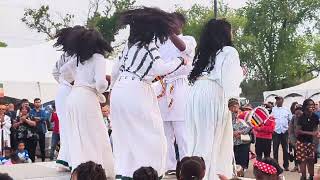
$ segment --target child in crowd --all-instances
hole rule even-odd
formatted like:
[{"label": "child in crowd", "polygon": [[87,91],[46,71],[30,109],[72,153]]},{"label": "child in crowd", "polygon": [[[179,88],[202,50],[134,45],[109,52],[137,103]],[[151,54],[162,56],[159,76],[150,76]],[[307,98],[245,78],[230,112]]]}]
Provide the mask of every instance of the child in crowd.
[{"label": "child in crowd", "polygon": [[11,148],[9,147],[4,147],[3,155],[1,156],[0,157],[0,165],[4,164],[8,161],[9,161],[11,154]]},{"label": "child in crowd", "polygon": [[18,164],[22,163],[18,155],[14,153],[11,153],[10,158],[9,160],[4,163],[4,165],[9,165]]},{"label": "child in crowd", "polygon": [[71,175],[71,180],[107,180],[107,177],[105,171],[100,164],[97,164],[91,161],[88,161],[88,162],[80,164],[73,172]]},{"label": "child in crowd", "polygon": [[185,157],[180,161],[182,162],[178,162],[176,172],[177,172],[176,175],[178,180],[201,180],[204,178],[206,170],[205,162],[203,158],[201,157],[194,156],[192,157]]},{"label": "child in crowd", "polygon": [[[258,160],[254,163],[253,168],[253,172],[256,180],[278,180],[282,179],[283,176],[281,175],[283,172],[283,170],[277,162],[273,159],[268,157],[261,160]],[[229,179],[225,176],[223,175],[219,175],[220,180],[240,180],[237,178]]]},{"label": "child in crowd", "polygon": [[280,166],[274,159],[270,158],[265,158],[260,161],[258,159],[254,164],[254,175],[257,180],[280,180],[281,178],[281,174],[283,173],[283,169]]},{"label": "child in crowd", "polygon": [[134,172],[133,176],[133,180],[159,180],[158,174],[156,170],[151,167],[142,167],[140,168]]},{"label": "child in crowd", "polygon": [[16,153],[20,159],[23,163],[32,163],[31,159],[29,157],[29,153],[26,149],[25,151],[25,146],[24,141],[23,143],[22,141],[18,143],[18,149]]}]

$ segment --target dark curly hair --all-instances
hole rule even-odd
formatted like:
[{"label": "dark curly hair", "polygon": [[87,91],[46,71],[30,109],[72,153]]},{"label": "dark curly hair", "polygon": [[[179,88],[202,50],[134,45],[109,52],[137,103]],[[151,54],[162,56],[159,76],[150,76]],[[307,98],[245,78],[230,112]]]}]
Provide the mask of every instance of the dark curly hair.
[{"label": "dark curly hair", "polygon": [[72,177],[76,176],[77,178],[77,180],[107,180],[107,178],[105,172],[105,171],[100,164],[97,164],[91,161],[88,161],[88,162],[80,164],[73,172],[71,176]]},{"label": "dark curly hair", "polygon": [[86,28],[82,26],[76,25],[78,26],[71,27],[67,27],[60,30],[59,30],[55,36],[56,40],[55,44],[52,46],[57,47],[59,47],[61,51],[63,51],[69,53],[75,51],[70,45],[68,39],[71,38],[78,36],[86,30]]},{"label": "dark curly hair", "polygon": [[175,19],[173,15],[157,8],[141,7],[134,9],[125,11],[120,14],[120,18],[119,25],[121,26],[130,25],[130,29],[129,44],[131,45],[139,42],[137,45],[141,47],[150,44],[154,39],[159,40],[161,44],[165,42],[168,38],[168,36],[172,33],[175,26]]},{"label": "dark curly hair", "polygon": [[215,63],[215,59],[218,51],[223,49],[223,47],[228,46],[232,46],[231,24],[225,20],[221,19],[217,20],[212,18],[204,27],[201,34],[200,39],[200,43],[196,51],[194,59],[194,64],[193,62],[194,67],[190,74],[188,78],[190,83],[193,84],[196,80],[207,68],[208,73],[214,68]]},{"label": "dark curly hair", "polygon": [[151,167],[142,167],[140,168],[134,172],[133,176],[133,180],[159,180],[158,174],[156,170],[155,170]]}]

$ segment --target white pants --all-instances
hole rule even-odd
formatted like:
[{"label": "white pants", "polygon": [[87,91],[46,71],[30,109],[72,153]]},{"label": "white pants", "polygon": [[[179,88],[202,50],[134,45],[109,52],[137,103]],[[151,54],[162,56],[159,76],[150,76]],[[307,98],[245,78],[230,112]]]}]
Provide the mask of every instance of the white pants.
[{"label": "white pants", "polygon": [[174,143],[175,139],[178,146],[180,160],[184,157],[186,156],[187,152],[186,130],[186,125],[185,121],[164,121],[164,127],[165,133],[167,140],[167,146],[168,152],[166,166],[166,170],[175,170],[177,162],[176,157]]}]

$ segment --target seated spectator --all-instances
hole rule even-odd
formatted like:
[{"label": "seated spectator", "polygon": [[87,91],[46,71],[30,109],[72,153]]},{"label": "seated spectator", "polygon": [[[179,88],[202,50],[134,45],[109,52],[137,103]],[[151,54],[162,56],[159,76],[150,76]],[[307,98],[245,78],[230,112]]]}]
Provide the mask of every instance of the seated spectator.
[{"label": "seated spectator", "polygon": [[281,175],[283,172],[283,170],[278,163],[274,159],[270,158],[265,158],[260,161],[257,160],[254,164],[254,175],[257,180],[279,180],[281,179]]},{"label": "seated spectator", "polygon": [[180,178],[181,168],[182,164],[186,161],[190,159],[193,159],[197,161],[201,164],[202,168],[202,169],[205,173],[206,167],[203,157],[193,156],[191,157],[185,157],[180,161],[177,163],[176,172],[176,176],[178,180]]},{"label": "seated spectator", "polygon": [[159,180],[158,174],[156,170],[155,170],[151,167],[142,167],[140,168],[134,172],[133,176],[133,180]]},{"label": "seated spectator", "polygon": [[107,177],[105,171],[100,164],[97,164],[91,161],[88,161],[88,162],[80,164],[73,172],[71,175],[71,180],[107,180]]},{"label": "seated spectator", "polygon": [[23,143],[22,141],[18,143],[18,149],[16,153],[22,162],[23,163],[32,163],[31,159],[29,157],[29,153],[26,149],[25,151],[25,146],[24,141]]},{"label": "seated spectator", "polygon": [[13,180],[13,178],[12,178],[6,173],[0,173],[0,179],[3,180]]},{"label": "seated spectator", "polygon": [[[260,161],[258,160],[254,163],[253,168],[253,172],[256,180],[278,180],[282,179],[283,175],[282,177],[283,170],[277,162],[277,161],[273,159],[268,157],[269,158],[265,158]],[[228,178],[223,175],[218,175],[220,180],[229,180]],[[232,180],[238,180],[238,178],[232,178],[234,179],[229,179]]]},{"label": "seated spectator", "polygon": [[193,180],[195,179],[200,180],[204,178],[206,169],[205,163],[203,159],[203,158],[195,156],[191,157],[185,157],[179,162],[178,162],[176,170],[177,171],[176,175],[178,180]]},{"label": "seated spectator", "polygon": [[5,162],[4,165],[9,165],[18,164],[22,163],[18,155],[14,153],[11,153],[9,161]]},{"label": "seated spectator", "polygon": [[0,165],[3,164],[4,164],[8,161],[9,161],[11,155],[11,151],[12,152],[10,147],[4,147],[4,151],[3,155],[0,156]]}]

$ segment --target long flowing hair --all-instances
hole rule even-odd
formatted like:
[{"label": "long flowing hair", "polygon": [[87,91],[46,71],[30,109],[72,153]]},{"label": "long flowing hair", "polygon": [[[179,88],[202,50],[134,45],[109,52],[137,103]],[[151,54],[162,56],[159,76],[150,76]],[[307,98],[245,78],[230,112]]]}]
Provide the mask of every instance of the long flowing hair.
[{"label": "long flowing hair", "polygon": [[120,26],[124,26],[129,25],[130,29],[129,44],[133,45],[138,42],[138,46],[142,47],[149,44],[154,40],[159,40],[161,44],[165,42],[168,38],[168,36],[172,33],[175,26],[175,19],[173,15],[157,8],[142,7],[134,9],[125,11],[120,14],[120,18],[119,23]]},{"label": "long flowing hair", "polygon": [[194,59],[194,64],[193,62],[194,67],[190,74],[188,78],[190,84],[193,84],[196,80],[205,70],[206,68],[209,73],[214,67],[216,58],[218,51],[222,50],[226,46],[232,46],[231,24],[225,20],[221,19],[217,20],[218,19],[211,19],[204,27],[201,34],[200,39],[200,43],[196,51]]}]

